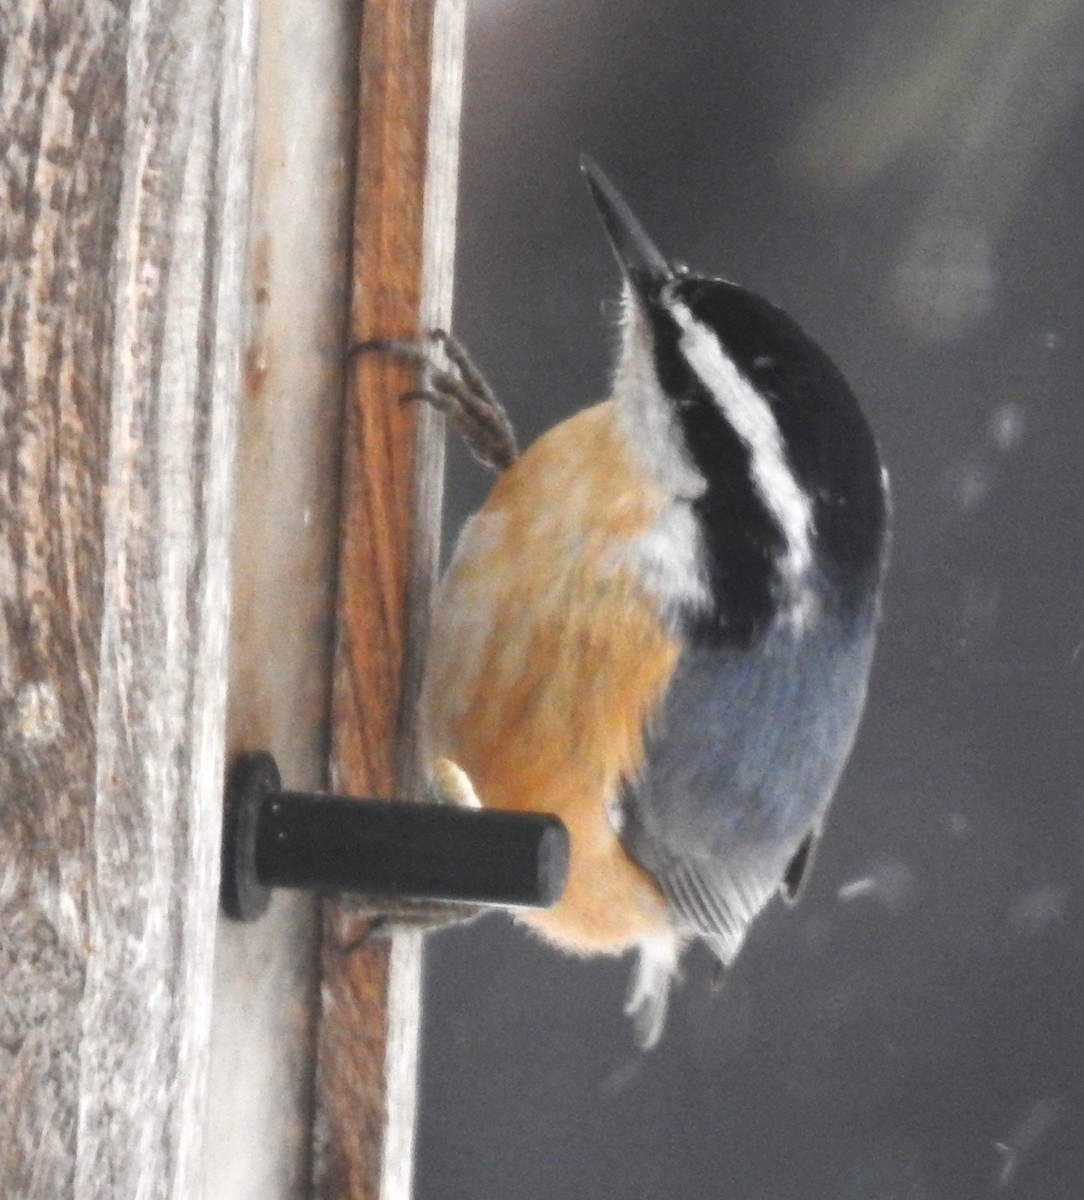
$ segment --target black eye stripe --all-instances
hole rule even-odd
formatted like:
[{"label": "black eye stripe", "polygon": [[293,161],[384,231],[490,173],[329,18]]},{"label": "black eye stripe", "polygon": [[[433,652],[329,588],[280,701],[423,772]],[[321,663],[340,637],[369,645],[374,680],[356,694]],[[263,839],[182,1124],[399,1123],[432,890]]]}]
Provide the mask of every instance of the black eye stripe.
[{"label": "black eye stripe", "polygon": [[673,403],[687,452],[706,483],[706,491],[692,503],[701,533],[704,561],[712,599],[711,611],[688,613],[688,634],[697,641],[749,644],[772,618],[777,570],[776,559],[785,546],[783,534],[752,481],[750,450],[728,422],[721,409],[680,348],[681,331],[670,312],[660,304],[651,314],[654,337],[655,368],[661,387]]},{"label": "black eye stripe", "polygon": [[718,339],[726,357],[769,406],[779,430],[786,462],[802,492],[812,499],[813,552],[826,576],[837,579],[842,601],[861,599],[866,579],[879,570],[887,522],[886,503],[876,445],[855,398],[829,356],[784,312],[744,289],[721,280],[687,276],[670,281],[647,306],[654,337],[655,367],[661,388],[670,397],[690,457],[708,484],[700,517],[713,593],[719,610],[739,608],[737,624],[748,629],[771,617],[772,593],[778,569],[775,556],[785,549],[785,535],[754,486],[749,450],[727,420],[720,405],[690,365],[681,348],[681,332],[671,308],[678,303]]}]

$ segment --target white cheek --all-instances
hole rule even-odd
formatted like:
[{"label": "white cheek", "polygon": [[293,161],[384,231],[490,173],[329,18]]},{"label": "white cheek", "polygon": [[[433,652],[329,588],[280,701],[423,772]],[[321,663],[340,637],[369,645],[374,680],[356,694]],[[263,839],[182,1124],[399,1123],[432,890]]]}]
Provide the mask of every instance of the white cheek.
[{"label": "white cheek", "polygon": [[711,593],[701,567],[702,558],[699,527],[689,504],[677,503],[667,506],[651,526],[634,540],[624,552],[624,561],[634,572],[647,592],[658,600],[664,612],[687,608],[705,609],[711,606]]},{"label": "white cheek", "polygon": [[689,499],[699,496],[705,491],[706,482],[690,461],[670,402],[661,392],[654,371],[654,352],[650,334],[636,304],[626,299],[622,350],[615,374],[613,390],[619,420],[630,447],[647,471],[669,495]]}]

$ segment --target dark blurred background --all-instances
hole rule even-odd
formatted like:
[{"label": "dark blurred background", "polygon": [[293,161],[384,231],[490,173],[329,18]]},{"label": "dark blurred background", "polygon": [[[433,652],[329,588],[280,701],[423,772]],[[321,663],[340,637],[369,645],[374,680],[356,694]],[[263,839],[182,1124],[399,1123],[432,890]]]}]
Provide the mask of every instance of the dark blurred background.
[{"label": "dark blurred background", "polygon": [[[529,1200],[680,1197],[684,1200],[955,1200],[995,1196],[1077,1200],[1084,1196],[1084,610],[1084,460],[1082,222],[1084,11],[1079,0],[761,0],[756,4],[701,0],[474,0],[469,24],[456,324],[509,407],[523,441],[606,393],[618,276],[576,168],[585,149],[613,176],[666,254],[739,281],[787,308],[833,355],[864,402],[891,471],[896,508],[894,553],[871,701],[806,898],[794,912],[775,904],[757,923],[722,992],[710,993],[706,958],[692,954],[661,1046],[641,1055],[621,1012],[628,961],[572,962],[500,916],[429,942],[417,1200]],[[450,538],[490,481],[454,446],[449,469]]]}]

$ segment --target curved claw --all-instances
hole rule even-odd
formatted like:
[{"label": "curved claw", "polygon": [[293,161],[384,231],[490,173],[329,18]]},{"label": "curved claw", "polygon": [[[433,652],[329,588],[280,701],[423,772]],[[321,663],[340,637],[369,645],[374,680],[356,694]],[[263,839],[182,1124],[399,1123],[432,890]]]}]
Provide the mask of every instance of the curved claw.
[{"label": "curved claw", "polygon": [[[445,330],[437,328],[429,331],[425,338],[414,340],[386,339],[368,339],[354,344],[348,351],[348,361],[369,352],[384,353],[423,370],[422,386],[404,393],[400,399],[407,401],[425,401],[446,415],[475,457],[486,466],[499,473],[511,466],[518,456],[515,433],[507,414],[484,377],[462,344]],[[436,346],[442,349],[453,369],[448,371],[433,361]]]}]

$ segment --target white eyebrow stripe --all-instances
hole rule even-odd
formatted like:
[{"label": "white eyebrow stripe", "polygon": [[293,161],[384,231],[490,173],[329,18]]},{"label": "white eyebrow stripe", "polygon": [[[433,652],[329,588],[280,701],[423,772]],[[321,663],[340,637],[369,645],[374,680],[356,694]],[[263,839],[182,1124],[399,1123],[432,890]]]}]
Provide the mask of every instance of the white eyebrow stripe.
[{"label": "white eyebrow stripe", "polygon": [[812,565],[812,504],[799,485],[787,461],[778,424],[770,407],[725,354],[717,337],[693,315],[685,304],[673,303],[670,311],[682,332],[680,344],[687,361],[722,408],[727,419],[749,450],[754,485],[782,530],[786,546],[781,567],[792,582],[799,582]]}]

